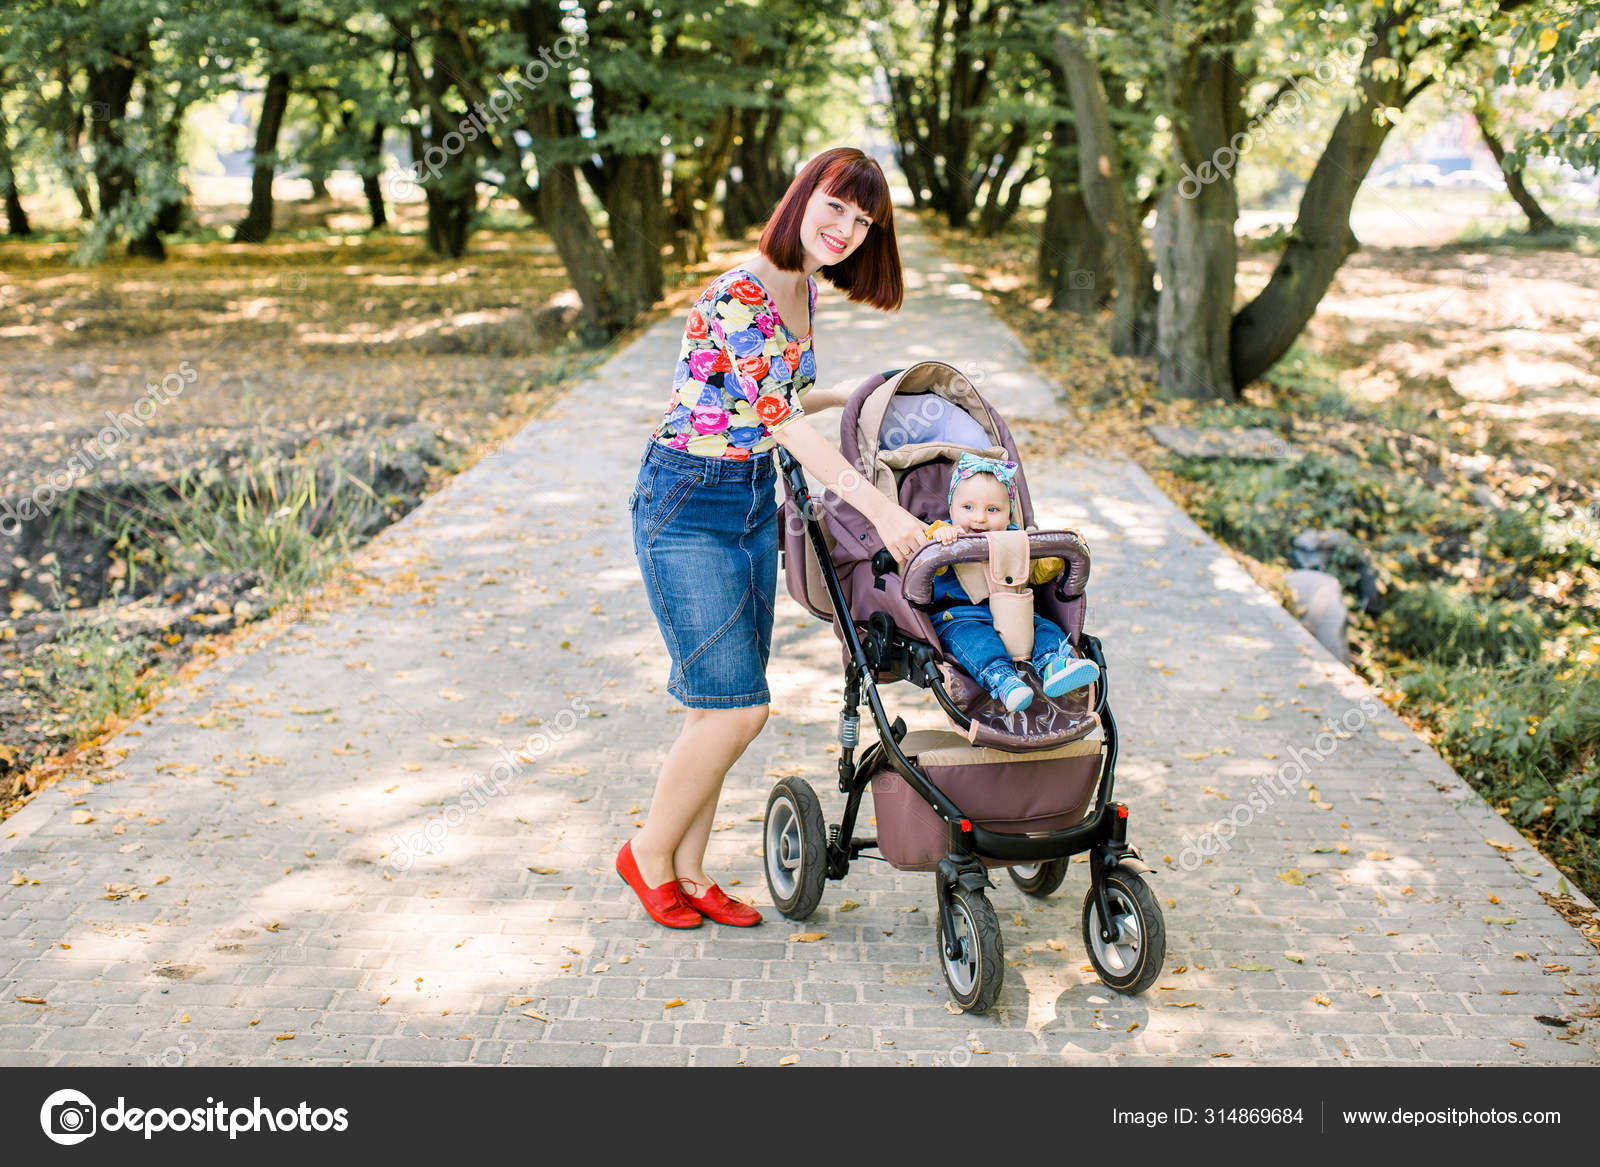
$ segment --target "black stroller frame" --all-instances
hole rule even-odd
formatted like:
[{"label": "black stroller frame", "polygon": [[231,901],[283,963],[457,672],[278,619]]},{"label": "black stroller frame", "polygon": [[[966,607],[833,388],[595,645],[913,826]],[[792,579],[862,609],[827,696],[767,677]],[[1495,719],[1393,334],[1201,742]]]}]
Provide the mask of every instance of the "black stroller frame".
[{"label": "black stroller frame", "polygon": [[[878,845],[876,838],[854,836],[861,800],[873,776],[892,768],[949,826],[950,848],[935,870],[942,955],[953,996],[967,1012],[984,1013],[997,995],[1004,970],[995,931],[994,968],[977,991],[967,992],[951,978],[952,961],[977,959],[961,947],[972,938],[971,911],[965,940],[956,920],[959,903],[994,887],[982,857],[1055,869],[1032,883],[1012,873],[1022,890],[1044,896],[1058,888],[1072,856],[1088,852],[1091,886],[1084,907],[1084,931],[1091,959],[1107,984],[1124,992],[1140,992],[1158,977],[1164,952],[1164,930],[1159,907],[1140,876],[1152,871],[1127,838],[1129,807],[1112,799],[1118,748],[1116,723],[1107,699],[1107,668],[1100,639],[1082,633],[1076,647],[1100,669],[1095,712],[1105,737],[1093,810],[1075,825],[1046,833],[1018,834],[990,830],[976,823],[900,749],[908,728],[899,716],[890,721],[877,688],[877,675],[885,672],[929,690],[952,721],[965,731],[972,722],[956,705],[940,679],[938,650],[900,632],[889,612],[872,612],[863,635],[858,630],[830,553],[802,466],[786,449],[778,447],[778,463],[818,561],[848,655],[840,720],[838,788],[846,797],[842,820],[827,830],[824,865],[816,865],[787,911],[775,886],[772,891],[782,913],[797,920],[810,916],[820,900],[823,879],[844,879],[852,860]],[[1096,959],[1091,932],[1106,946],[1117,942],[1130,908],[1138,909],[1138,933],[1151,951],[1132,976],[1120,977]],[[860,704],[867,703],[879,736],[857,756]],[[887,550],[879,550],[870,565],[878,579],[901,569]],[[1121,871],[1118,892],[1124,911],[1118,912],[1107,892],[1111,875]],[[785,782],[774,789],[768,808],[769,821],[780,791],[798,785],[814,800],[808,786]],[[767,857],[770,886],[774,856]],[[770,830],[766,836],[769,852],[774,841]]]}]

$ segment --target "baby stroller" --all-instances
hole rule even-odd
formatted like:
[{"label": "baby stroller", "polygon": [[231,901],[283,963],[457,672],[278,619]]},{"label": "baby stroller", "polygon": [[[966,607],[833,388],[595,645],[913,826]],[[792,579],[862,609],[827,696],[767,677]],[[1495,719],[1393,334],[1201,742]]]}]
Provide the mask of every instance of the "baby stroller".
[{"label": "baby stroller", "polygon": [[[819,500],[797,460],[778,449],[785,487],[780,540],[787,589],[810,613],[831,621],[843,645],[844,689],[839,725],[838,787],[846,799],[841,822],[826,828],[818,796],[803,778],[783,778],[770,791],[764,822],[764,865],[773,903],[790,920],[808,919],[821,901],[824,881],[845,878],[852,860],[873,848],[897,870],[935,871],[942,969],[954,1002],[967,1012],[984,1013],[1000,993],[1005,968],[997,916],[987,897],[990,867],[1005,867],[1022,892],[1042,898],[1060,887],[1073,855],[1088,852],[1090,880],[1082,911],[1082,933],[1091,962],[1105,985],[1126,993],[1140,993],[1160,975],[1165,947],[1162,911],[1141,875],[1151,871],[1127,840],[1128,807],[1112,801],[1118,733],[1105,693],[1106,664],[1099,639],[1082,634],[1090,553],[1076,531],[1030,531],[1025,537],[1031,558],[1060,557],[1067,567],[1055,581],[1032,588],[1035,611],[1061,626],[1077,650],[1101,669],[1098,683],[1052,700],[1038,691],[1037,676],[1025,660],[1017,666],[1036,691],[1028,708],[1011,713],[945,655],[933,627],[933,573],[941,566],[990,561],[989,537],[978,533],[924,546],[902,571],[868,521],[828,491]],[[943,362],[928,361],[867,379],[851,395],[841,423],[841,454],[876,485],[925,522],[944,515],[950,472],[963,451],[1019,461],[1008,427],[962,372]],[[901,679],[930,690],[955,729],[909,732],[903,719],[886,714],[877,685]],[[855,836],[862,795],[872,786],[877,837]],[[857,755],[862,700],[869,706],[877,738]],[[1023,471],[1015,480],[1023,529],[1032,528],[1033,512]]]}]

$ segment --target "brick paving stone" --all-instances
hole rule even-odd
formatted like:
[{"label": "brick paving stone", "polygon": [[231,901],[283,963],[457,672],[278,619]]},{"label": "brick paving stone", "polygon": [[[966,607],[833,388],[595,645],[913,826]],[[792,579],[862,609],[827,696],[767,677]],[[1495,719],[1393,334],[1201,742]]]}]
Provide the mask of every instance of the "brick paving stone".
[{"label": "brick paving stone", "polygon": [[[634,831],[679,718],[664,688],[667,661],[632,556],[627,497],[648,429],[666,399],[682,319],[666,317],[622,348],[525,428],[379,536],[358,556],[364,582],[263,621],[117,737],[128,756],[95,778],[52,786],[0,828],[0,864],[40,880],[0,896],[0,1064],[383,1064],[645,1064],[958,1065],[974,1047],[973,1064],[1596,1064],[1600,1025],[1567,1041],[1532,1016],[1576,1014],[1600,994],[1598,954],[1540,898],[1558,874],[1130,462],[1101,449],[1045,458],[1034,441],[1072,418],[989,308],[955,291],[928,236],[911,220],[901,232],[910,294],[894,317],[823,295],[818,330],[825,383],[933,356],[976,373],[1019,439],[1040,518],[1083,531],[1095,555],[1088,628],[1103,639],[1122,745],[1118,787],[1167,915],[1168,964],[1144,998],[1120,998],[1087,972],[1078,925],[1088,871],[1075,863],[1062,890],[1041,903],[1020,894],[1002,872],[992,893],[1012,968],[990,1016],[951,1016],[939,967],[930,876],[859,861],[804,925],[775,914],[761,874],[758,821],[775,771],[808,774],[831,817],[842,803],[833,778],[840,649],[830,631],[780,592],[773,639],[773,719],[728,778],[707,869],[768,915],[763,927],[672,934],[651,925],[611,869],[613,852]],[[1202,864],[1187,849],[1293,758],[1331,811],[1315,804],[1297,778]],[[915,729],[943,723],[925,691],[886,687],[885,705]],[[105,883],[135,883],[144,899],[104,900]],[[229,763],[228,787],[217,784],[225,751],[284,764]],[[97,819],[71,824],[75,799]]]}]

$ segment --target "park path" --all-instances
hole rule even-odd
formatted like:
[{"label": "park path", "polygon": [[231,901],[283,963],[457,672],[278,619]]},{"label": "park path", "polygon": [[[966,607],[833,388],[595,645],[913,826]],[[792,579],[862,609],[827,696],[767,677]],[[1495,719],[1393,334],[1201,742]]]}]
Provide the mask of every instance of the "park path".
[{"label": "park path", "polygon": [[[841,801],[829,777],[840,660],[832,633],[782,595],[774,646],[774,719],[730,777],[708,869],[768,910],[764,927],[671,934],[650,924],[610,868],[613,853],[640,821],[677,712],[664,690],[666,657],[637,580],[625,505],[646,433],[664,402],[682,321],[657,323],[505,444],[378,538],[358,559],[370,579],[360,593],[260,627],[110,743],[127,752],[97,780],[57,785],[0,828],[0,1064],[478,1063],[483,1064],[1149,1064],[1231,1057],[1231,1063],[1597,1063],[1597,1021],[1580,1033],[1542,1022],[1593,1012],[1600,979],[1596,953],[1539,896],[1555,872],[1129,462],[1097,452],[1028,464],[1040,516],[1084,531],[1096,556],[1088,627],[1104,639],[1124,746],[1119,785],[1168,918],[1167,972],[1145,996],[1123,999],[1089,973],[1078,930],[1085,868],[1043,905],[1026,900],[1003,875],[994,894],[1011,966],[997,1007],[985,1018],[950,1014],[936,959],[930,878],[860,861],[802,929],[767,905],[757,825],[773,775],[808,774],[832,815]],[[1016,340],[912,221],[904,226],[909,296],[896,316],[822,297],[817,331],[823,383],[934,357],[972,369],[1020,435],[1068,423]],[[1209,862],[1186,850],[1292,756],[1310,771],[1251,813]],[[920,692],[900,684],[885,695],[914,724],[937,724]]]}]

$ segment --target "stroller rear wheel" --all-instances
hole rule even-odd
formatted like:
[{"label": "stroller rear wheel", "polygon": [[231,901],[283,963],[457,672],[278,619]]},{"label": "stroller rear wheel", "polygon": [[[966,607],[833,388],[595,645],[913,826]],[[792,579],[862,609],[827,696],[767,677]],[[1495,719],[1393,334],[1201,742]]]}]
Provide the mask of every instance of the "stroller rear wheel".
[{"label": "stroller rear wheel", "polygon": [[1165,955],[1164,920],[1159,906],[1145,881],[1136,873],[1115,869],[1104,874],[1105,890],[1112,917],[1109,940],[1101,939],[1099,912],[1093,887],[1085,897],[1082,922],[1083,938],[1092,964],[1103,982],[1109,987],[1129,995],[1140,993],[1156,980],[1160,973]]},{"label": "stroller rear wheel", "polygon": [[[939,930],[941,964],[952,998],[966,1013],[983,1014],[990,1008],[1002,987],[1004,966],[1000,929],[994,909],[983,892],[957,886],[950,890],[951,913],[954,923],[954,937],[946,937],[942,913]],[[952,957],[948,949],[953,947],[957,954]]]},{"label": "stroller rear wheel", "polygon": [[1035,864],[1020,864],[1009,867],[1009,874],[1014,884],[1027,895],[1041,898],[1050,895],[1059,888],[1068,871],[1070,860],[1062,858]]},{"label": "stroller rear wheel", "polygon": [[809,783],[797,778],[785,778],[774,785],[766,807],[763,852],[767,884],[775,906],[783,916],[796,920],[808,919],[820,902],[827,871],[827,837],[820,803]]}]

